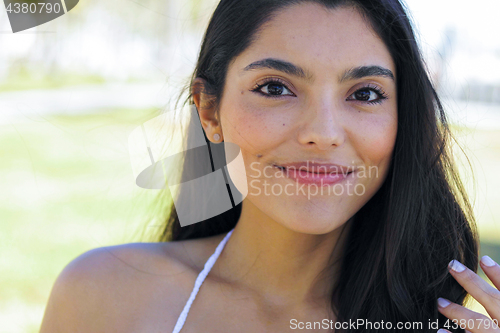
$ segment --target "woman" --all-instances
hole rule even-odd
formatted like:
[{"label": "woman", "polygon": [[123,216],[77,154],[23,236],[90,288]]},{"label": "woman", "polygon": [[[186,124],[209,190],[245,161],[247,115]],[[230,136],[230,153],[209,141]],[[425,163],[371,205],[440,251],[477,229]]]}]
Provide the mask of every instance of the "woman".
[{"label": "woman", "polygon": [[[298,329],[351,332],[392,331],[434,332],[445,326],[450,331],[493,332],[491,320],[462,306],[468,293],[484,305],[493,320],[500,319],[499,291],[475,274],[478,263],[478,243],[472,211],[447,149],[450,134],[443,109],[428,77],[407,16],[398,0],[222,0],[210,20],[190,87],[189,102],[196,106],[206,138],[213,143],[236,144],[243,158],[245,182],[235,182],[238,189],[247,188],[245,200],[233,208],[201,222],[182,227],[174,206],[159,243],[129,244],[90,251],[69,264],[55,283],[46,312],[41,332],[286,332]],[[500,287],[500,267],[485,256],[480,265],[495,285]],[[459,328],[450,320],[469,320]],[[207,201],[213,199],[207,189]],[[191,161],[186,156],[185,169]]]}]

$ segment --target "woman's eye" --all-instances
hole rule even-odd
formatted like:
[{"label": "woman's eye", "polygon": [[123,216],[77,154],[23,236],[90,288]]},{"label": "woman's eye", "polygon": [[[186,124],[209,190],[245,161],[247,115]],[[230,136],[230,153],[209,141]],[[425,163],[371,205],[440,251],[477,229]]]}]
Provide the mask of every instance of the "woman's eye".
[{"label": "woman's eye", "polygon": [[269,82],[258,86],[256,89],[252,90],[263,94],[270,97],[276,97],[288,95],[294,95],[290,91],[284,84],[277,82]]},{"label": "woman's eye", "polygon": [[382,91],[379,90],[374,88],[362,88],[353,93],[348,99],[350,100],[354,100],[371,103],[380,103],[382,100],[387,98]]}]

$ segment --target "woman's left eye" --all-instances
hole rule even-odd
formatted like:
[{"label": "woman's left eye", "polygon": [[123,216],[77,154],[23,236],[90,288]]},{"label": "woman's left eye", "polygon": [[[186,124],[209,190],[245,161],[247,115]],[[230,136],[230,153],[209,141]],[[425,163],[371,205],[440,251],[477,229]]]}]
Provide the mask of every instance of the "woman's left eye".
[{"label": "woman's left eye", "polygon": [[273,79],[275,80],[268,81],[257,86],[251,91],[259,93],[267,97],[273,98],[277,98],[285,96],[295,96],[289,89],[286,85],[279,80]]},{"label": "woman's left eye", "polygon": [[370,87],[365,87],[360,89],[359,89],[353,93],[353,94],[348,97],[348,100],[357,100],[355,101],[365,102],[369,104],[379,103],[383,102],[381,101],[388,98],[387,97],[384,92],[379,89],[380,88]]}]

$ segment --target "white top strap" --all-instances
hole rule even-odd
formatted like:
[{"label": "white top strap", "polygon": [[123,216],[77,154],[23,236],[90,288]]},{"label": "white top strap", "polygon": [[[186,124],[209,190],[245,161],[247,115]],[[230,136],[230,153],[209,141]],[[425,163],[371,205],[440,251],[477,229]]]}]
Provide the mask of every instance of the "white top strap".
[{"label": "white top strap", "polygon": [[204,265],[204,269],[200,272],[195,282],[195,284],[190,296],[185,306],[178,319],[174,328],[173,333],[179,333],[182,328],[184,324],[192,304],[201,286],[212,267],[218,258],[234,229],[232,229],[224,238],[219,244],[214,252]]}]

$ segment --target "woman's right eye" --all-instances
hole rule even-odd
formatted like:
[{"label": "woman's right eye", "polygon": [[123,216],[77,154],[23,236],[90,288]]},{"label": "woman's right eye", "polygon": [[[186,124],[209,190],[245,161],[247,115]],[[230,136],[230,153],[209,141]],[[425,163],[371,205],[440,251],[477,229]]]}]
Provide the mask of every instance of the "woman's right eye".
[{"label": "woman's right eye", "polygon": [[282,83],[278,81],[269,81],[262,84],[261,84],[251,91],[253,91],[262,94],[266,97],[275,98],[283,96],[294,96],[294,94]]}]

